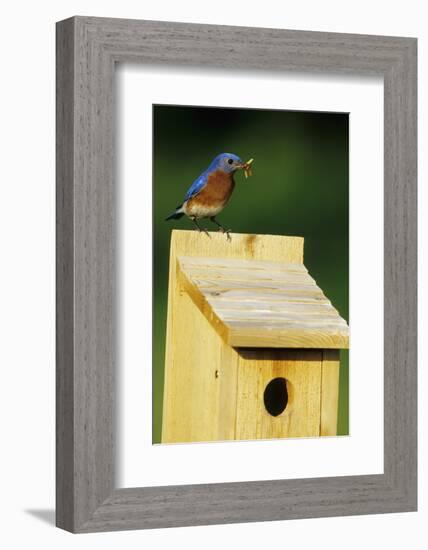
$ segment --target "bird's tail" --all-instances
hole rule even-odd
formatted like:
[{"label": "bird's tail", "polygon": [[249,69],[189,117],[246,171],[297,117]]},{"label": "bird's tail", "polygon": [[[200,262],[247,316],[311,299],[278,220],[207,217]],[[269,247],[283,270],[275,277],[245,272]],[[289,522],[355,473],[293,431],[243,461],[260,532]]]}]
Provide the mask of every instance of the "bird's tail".
[{"label": "bird's tail", "polygon": [[165,220],[166,221],[173,219],[179,219],[184,215],[183,206],[184,205],[179,205],[173,213],[168,216]]}]

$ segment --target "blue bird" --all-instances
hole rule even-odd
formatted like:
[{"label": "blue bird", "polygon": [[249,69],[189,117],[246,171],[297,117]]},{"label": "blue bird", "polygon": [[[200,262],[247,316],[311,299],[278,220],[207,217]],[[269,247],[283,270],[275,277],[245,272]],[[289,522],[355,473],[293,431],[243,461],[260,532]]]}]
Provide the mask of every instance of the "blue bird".
[{"label": "blue bird", "polygon": [[218,226],[219,230],[226,233],[229,239],[229,234],[230,230],[226,230],[216,219],[216,216],[223,210],[230,198],[235,187],[234,174],[238,169],[243,169],[246,177],[251,174],[250,169],[251,160],[245,163],[237,155],[229,153],[222,153],[215,157],[206,170],[195,180],[186,193],[184,200],[166,220],[179,219],[185,215],[193,222],[199,231],[204,231],[209,235],[206,229],[202,229],[197,220],[208,218]]}]

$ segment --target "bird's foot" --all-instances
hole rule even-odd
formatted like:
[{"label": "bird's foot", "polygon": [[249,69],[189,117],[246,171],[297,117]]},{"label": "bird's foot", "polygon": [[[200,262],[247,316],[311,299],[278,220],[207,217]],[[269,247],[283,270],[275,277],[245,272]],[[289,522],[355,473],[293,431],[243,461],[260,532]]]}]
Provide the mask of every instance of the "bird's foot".
[{"label": "bird's foot", "polygon": [[206,228],[202,228],[199,224],[196,218],[192,217],[191,219],[195,226],[197,231],[200,232],[204,232],[210,239],[211,237],[207,229]]},{"label": "bird's foot", "polygon": [[210,238],[211,238],[211,236],[207,229],[205,228],[196,228],[196,229],[199,233],[203,232],[204,233]]},{"label": "bird's foot", "polygon": [[232,240],[230,235],[231,229],[226,229],[223,227],[219,227],[219,231],[224,234],[226,234],[227,240],[230,241]]}]

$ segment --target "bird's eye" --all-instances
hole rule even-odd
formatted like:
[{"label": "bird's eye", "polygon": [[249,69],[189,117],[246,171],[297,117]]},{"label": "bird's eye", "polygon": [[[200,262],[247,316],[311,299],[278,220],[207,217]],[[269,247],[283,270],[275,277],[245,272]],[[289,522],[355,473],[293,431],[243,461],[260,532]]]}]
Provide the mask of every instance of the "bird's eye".
[{"label": "bird's eye", "polygon": [[232,162],[234,162],[232,158],[229,158],[228,160],[228,164],[230,164],[230,165],[234,163]]}]

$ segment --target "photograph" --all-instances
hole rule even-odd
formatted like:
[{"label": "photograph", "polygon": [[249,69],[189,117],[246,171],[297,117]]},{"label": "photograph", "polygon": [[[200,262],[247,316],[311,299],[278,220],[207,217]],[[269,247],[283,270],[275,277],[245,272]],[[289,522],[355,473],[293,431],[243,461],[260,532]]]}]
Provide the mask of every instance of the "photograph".
[{"label": "photograph", "polygon": [[204,442],[349,435],[349,359],[349,113],[154,104],[153,115],[153,444]]}]

